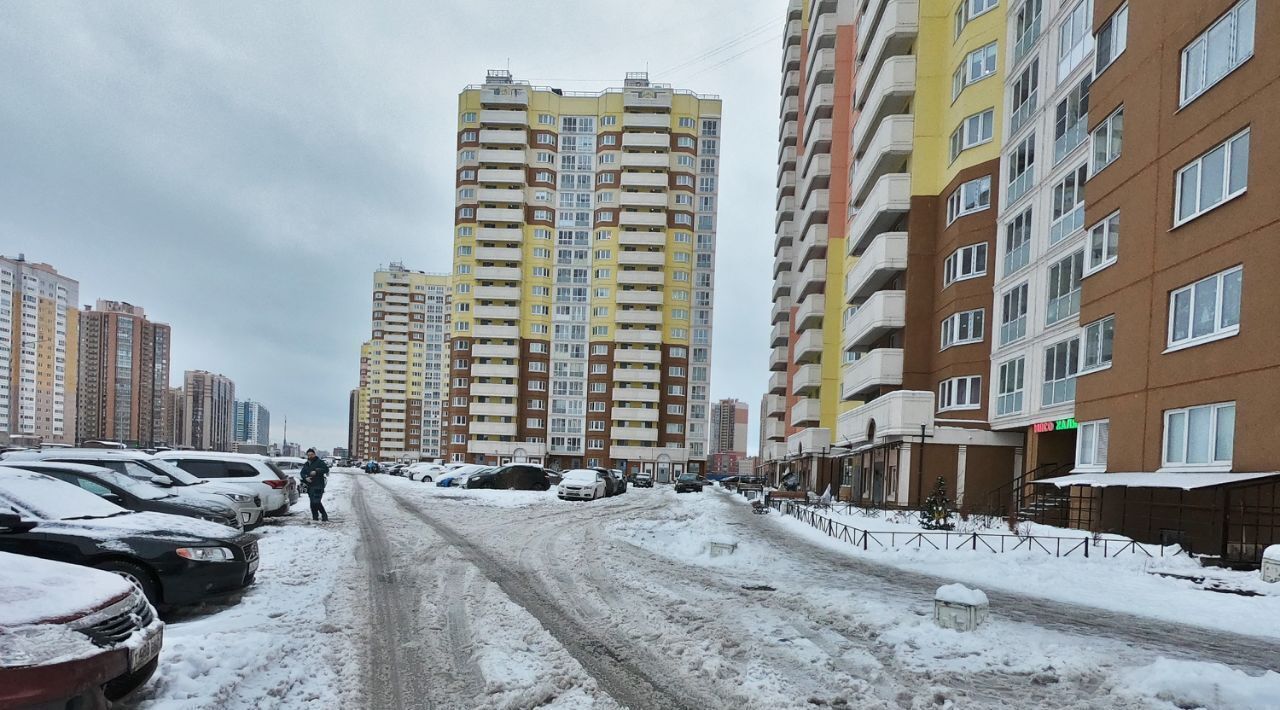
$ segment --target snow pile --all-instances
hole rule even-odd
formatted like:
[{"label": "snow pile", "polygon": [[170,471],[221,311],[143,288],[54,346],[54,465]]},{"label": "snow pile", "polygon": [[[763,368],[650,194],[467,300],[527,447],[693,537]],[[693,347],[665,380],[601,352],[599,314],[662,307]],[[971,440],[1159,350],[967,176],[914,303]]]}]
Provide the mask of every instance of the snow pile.
[{"label": "snow pile", "polygon": [[1159,658],[1154,664],[1122,673],[1117,689],[1120,693],[1160,702],[1156,707],[1174,709],[1205,708],[1230,708],[1234,710],[1273,710],[1280,706],[1280,673],[1269,671],[1257,676],[1220,664]]},{"label": "snow pile", "polygon": [[1263,560],[1280,563],[1280,544],[1277,544],[1266,547],[1263,553]]},{"label": "snow pile", "polygon": [[988,606],[988,599],[985,593],[978,589],[970,589],[959,582],[939,587],[935,594],[935,600],[946,603],[970,606]]}]

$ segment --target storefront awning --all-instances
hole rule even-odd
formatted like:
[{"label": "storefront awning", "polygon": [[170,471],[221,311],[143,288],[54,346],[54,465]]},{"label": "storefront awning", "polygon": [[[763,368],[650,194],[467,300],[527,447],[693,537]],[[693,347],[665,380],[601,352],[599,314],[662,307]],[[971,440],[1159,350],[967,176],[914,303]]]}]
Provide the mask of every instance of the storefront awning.
[{"label": "storefront awning", "polygon": [[1032,481],[1037,484],[1052,484],[1060,488],[1079,486],[1098,488],[1116,487],[1137,488],[1157,488],[1191,490],[1209,488],[1274,478],[1280,479],[1280,472],[1253,472],[1249,473],[1211,472],[1187,473],[1165,472],[1126,472],[1110,473],[1102,472],[1075,474],[1055,478]]}]

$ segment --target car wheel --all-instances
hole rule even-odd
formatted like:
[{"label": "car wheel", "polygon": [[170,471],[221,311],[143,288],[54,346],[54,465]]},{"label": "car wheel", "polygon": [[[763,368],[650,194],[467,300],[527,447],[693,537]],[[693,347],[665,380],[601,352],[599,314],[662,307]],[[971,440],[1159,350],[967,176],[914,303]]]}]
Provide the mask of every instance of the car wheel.
[{"label": "car wheel", "polygon": [[429,476],[424,476],[421,480],[423,481],[421,482],[429,483],[433,482],[433,479]]},{"label": "car wheel", "polygon": [[153,606],[160,607],[162,603],[159,586],[150,570],[140,565],[125,560],[110,560],[96,565],[97,569],[117,574],[139,588]]}]

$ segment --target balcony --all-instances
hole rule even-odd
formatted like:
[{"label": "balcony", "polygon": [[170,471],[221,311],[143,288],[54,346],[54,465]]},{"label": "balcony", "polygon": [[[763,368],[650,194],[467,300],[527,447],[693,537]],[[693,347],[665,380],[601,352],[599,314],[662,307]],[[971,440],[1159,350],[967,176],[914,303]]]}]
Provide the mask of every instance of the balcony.
[{"label": "balcony", "polygon": [[516,301],[521,298],[521,290],[519,287],[507,286],[476,286],[474,289],[474,297],[478,300],[495,300]]},{"label": "balcony", "polygon": [[482,125],[511,125],[526,126],[528,123],[528,116],[527,111],[518,110],[486,109],[479,112],[479,120]]},{"label": "balcony", "polygon": [[661,89],[654,91],[645,91],[629,90],[623,92],[623,103],[625,108],[654,108],[669,109],[672,104],[672,92],[668,89]]},{"label": "balcony", "polygon": [[791,301],[790,297],[784,297],[773,302],[771,310],[771,324],[775,324],[789,320]]},{"label": "balcony", "polygon": [[624,382],[657,384],[661,382],[662,376],[662,370],[655,368],[615,368],[613,371],[613,378],[615,382]]},{"label": "balcony", "polygon": [[636,148],[659,149],[664,151],[670,148],[671,140],[668,134],[664,133],[633,133],[629,132],[623,134],[622,141],[623,148]]},{"label": "balcony", "polygon": [[815,154],[806,154],[803,176],[800,181],[802,193],[801,199],[807,199],[812,189],[817,188],[829,188],[831,173],[831,155],[827,153],[817,153]]},{"label": "balcony", "polygon": [[666,245],[666,237],[665,233],[659,232],[643,232],[621,231],[617,235],[620,245],[624,247],[661,247]]},{"label": "balcony", "polygon": [[666,254],[661,251],[630,251],[625,250],[617,252],[618,265],[641,266],[663,266],[666,262]]},{"label": "balcony", "polygon": [[900,390],[882,396],[841,414],[837,421],[836,439],[856,444],[868,443],[867,438],[870,421],[875,421],[874,431],[877,441],[882,437],[920,437],[922,432],[927,436],[933,433],[934,396],[932,392]]},{"label": "balcony", "polygon": [[617,281],[619,284],[636,285],[663,285],[665,280],[665,276],[663,271],[649,271],[620,269],[617,273]]},{"label": "balcony", "polygon": [[818,189],[810,192],[805,202],[799,227],[802,233],[810,229],[814,224],[827,222],[829,203],[829,189]]},{"label": "balcony", "polygon": [[620,289],[616,291],[616,300],[619,305],[656,305],[661,306],[664,302],[664,293],[660,291],[629,289]]},{"label": "balcony", "polygon": [[612,398],[615,403],[620,402],[659,402],[661,391],[655,388],[638,388],[616,387],[612,389]]},{"label": "balcony", "polygon": [[470,386],[470,394],[474,397],[486,397],[515,398],[518,396],[516,384],[496,383],[489,383],[473,382]]},{"label": "balcony", "polygon": [[804,142],[805,154],[805,162],[804,169],[807,173],[814,156],[829,154],[833,135],[831,118],[820,118],[815,121],[812,130],[806,133]]},{"label": "balcony", "polygon": [[616,421],[639,422],[657,422],[659,418],[659,410],[655,408],[617,407],[613,407],[611,411],[611,419]]},{"label": "balcony", "polygon": [[622,123],[625,128],[647,128],[670,129],[671,123],[671,118],[670,114],[664,113],[624,113]]},{"label": "balcony", "polygon": [[827,268],[827,259],[812,259],[798,272],[797,279],[796,299],[801,299],[810,294],[823,292],[825,288]]},{"label": "balcony", "polygon": [[784,146],[795,145],[798,133],[797,122],[793,119],[780,124],[778,138],[780,143]]},{"label": "balcony", "polygon": [[490,86],[486,85],[481,91],[481,106],[522,106],[527,107],[529,102],[529,91],[523,86]]},{"label": "balcony", "polygon": [[835,48],[825,48],[809,54],[809,65],[806,75],[807,102],[811,102],[816,85],[831,84],[834,78],[835,62]]},{"label": "balcony", "polygon": [[778,251],[775,256],[773,268],[773,276],[775,279],[783,272],[792,269],[793,265],[793,249],[790,247],[784,247]]},{"label": "balcony", "polygon": [[791,425],[798,427],[811,427],[820,425],[821,416],[821,405],[820,400],[815,398],[811,399],[800,399],[791,409]]},{"label": "balcony", "polygon": [[656,442],[658,439],[659,430],[656,426],[651,428],[633,427],[612,427],[610,431],[610,436],[612,440],[643,441]]},{"label": "balcony", "polygon": [[795,170],[796,160],[796,146],[783,146],[780,151],[778,163],[776,183],[782,179],[783,173]]},{"label": "balcony", "polygon": [[775,441],[783,444],[785,439],[786,426],[785,422],[779,419],[769,419],[765,424],[765,438],[770,441]]},{"label": "balcony", "polygon": [[624,210],[618,214],[620,225],[625,226],[658,227],[664,227],[667,223],[667,217],[664,211],[651,212],[647,212]]},{"label": "balcony", "polygon": [[644,344],[660,344],[663,338],[663,334],[661,330],[653,330],[630,328],[632,329],[615,328],[615,341],[621,343]]},{"label": "balcony", "polygon": [[780,106],[780,122],[783,123],[796,120],[798,116],[799,100],[799,96],[787,96],[782,99]]},{"label": "balcony", "polygon": [[479,162],[487,164],[497,164],[524,165],[526,161],[526,154],[524,150],[520,149],[516,150],[506,149],[480,149],[478,152],[478,158]]},{"label": "balcony", "polygon": [[779,347],[787,345],[790,332],[790,327],[789,323],[784,321],[773,326],[770,335],[770,347]]},{"label": "balcony", "polygon": [[502,339],[513,340],[520,337],[520,330],[518,326],[512,325],[492,325],[476,324],[473,328],[474,337],[480,339]]},{"label": "balcony", "polygon": [[797,336],[794,348],[795,362],[802,363],[819,360],[823,354],[824,347],[823,330],[809,330]]},{"label": "balcony", "polygon": [[658,349],[620,348],[613,349],[615,363],[632,363],[661,364],[662,360],[662,351]]},{"label": "balcony", "polygon": [[822,327],[823,319],[825,315],[825,294],[817,293],[808,296],[799,305],[796,311],[795,320],[797,331],[805,331]]},{"label": "balcony", "polygon": [[793,221],[788,220],[783,222],[776,227],[774,250],[775,256],[781,248],[787,247],[793,244],[795,232],[795,225]]},{"label": "balcony", "polygon": [[490,378],[513,379],[519,377],[519,366],[512,364],[487,364],[483,363],[477,364],[473,363],[471,367],[471,376],[479,378]]},{"label": "balcony", "polygon": [[524,209],[479,207],[477,210],[477,222],[524,222]]},{"label": "balcony", "polygon": [[870,297],[845,321],[843,346],[844,350],[852,350],[865,347],[888,334],[905,326],[905,304],[906,296],[905,291],[877,291]]},{"label": "balcony", "polygon": [[858,79],[860,86],[858,92],[858,110],[862,113],[855,125],[853,135],[853,147],[855,156],[865,153],[867,138],[886,116],[906,113],[916,90],[916,59],[913,55],[888,58],[874,77],[874,81],[868,90],[862,85],[872,77],[872,73],[860,73]]},{"label": "balcony", "polygon": [[[474,358],[511,359],[520,358],[519,347],[515,345],[502,344],[476,343],[472,345],[471,353]],[[475,308],[479,309],[480,305]]]},{"label": "balcony", "polygon": [[662,152],[660,153],[622,153],[620,157],[620,163],[623,168],[667,168],[670,164],[670,157],[668,153]]},{"label": "balcony", "polygon": [[796,19],[787,22],[784,33],[785,46],[798,45],[802,38],[802,27],[801,20]]},{"label": "balcony", "polygon": [[493,202],[515,204],[523,204],[525,201],[525,191],[520,189],[482,188],[477,191],[477,200],[482,203]]},{"label": "balcony", "polygon": [[781,93],[785,96],[798,95],[799,91],[800,73],[798,69],[785,72],[781,84]]},{"label": "balcony", "polygon": [[482,281],[512,281],[517,282],[521,280],[523,275],[521,269],[517,267],[478,266],[475,271],[475,279]]},{"label": "balcony", "polygon": [[787,347],[776,347],[771,350],[769,361],[769,369],[775,372],[779,372],[784,375],[789,365]]},{"label": "balcony", "polygon": [[663,321],[663,312],[659,310],[645,310],[626,308],[621,308],[615,311],[614,317],[616,322],[620,323],[644,325],[660,325]]},{"label": "balcony", "polygon": [[851,183],[851,203],[861,204],[876,181],[888,173],[904,172],[914,144],[914,116],[907,114],[889,115],[882,121],[870,139],[866,152],[855,162]]},{"label": "balcony", "polygon": [[473,435],[515,436],[516,432],[516,424],[511,422],[481,421],[471,420],[468,425],[468,432]]},{"label": "balcony", "polygon": [[484,129],[479,132],[479,140],[482,145],[490,145],[492,144],[514,146],[523,146],[527,143],[528,135],[525,130],[504,130]]},{"label": "balcony", "polygon": [[781,228],[783,223],[789,221],[793,218],[795,209],[795,200],[794,196],[784,197],[776,213],[775,222],[775,231]]},{"label": "balcony", "polygon": [[791,196],[795,194],[796,182],[796,173],[793,171],[786,171],[780,175],[776,185],[777,191],[777,200],[775,207],[779,206],[782,198],[787,196]]},{"label": "balcony", "polygon": [[775,278],[771,294],[772,299],[776,301],[781,298],[790,296],[792,290],[793,276],[792,272],[784,272]]},{"label": "balcony", "polygon": [[814,258],[825,258],[828,244],[828,224],[819,222],[811,224],[797,244],[797,263],[805,265]]},{"label": "balcony", "polygon": [[469,404],[468,411],[471,416],[502,417],[515,417],[517,414],[517,407],[515,402],[504,402],[500,403],[486,402],[473,402]]},{"label": "balcony", "polygon": [[771,395],[786,395],[788,377],[787,372],[783,371],[771,372],[768,382],[768,393]]},{"label": "balcony", "polygon": [[799,68],[801,59],[800,52],[800,47],[797,45],[792,45],[787,47],[784,53],[781,70],[784,72],[790,70]]},{"label": "balcony", "polygon": [[791,381],[791,394],[803,396],[816,396],[821,388],[822,382],[822,366],[818,364],[805,364],[796,369]]},{"label": "balcony", "polygon": [[665,188],[669,187],[669,177],[664,173],[634,172],[624,172],[621,176],[620,184],[624,187],[645,187],[652,188],[656,187]]},{"label": "balcony", "polygon": [[522,257],[522,250],[519,248],[497,247],[477,247],[475,250],[475,257],[477,261],[521,261]]},{"label": "balcony", "polygon": [[918,0],[889,0],[889,2],[877,2],[876,14],[868,13],[862,16],[858,25],[859,71],[876,72],[887,57],[909,54],[919,32],[919,11]]},{"label": "balcony", "polygon": [[482,168],[478,170],[478,182],[483,183],[518,183],[522,184],[526,181],[527,174],[523,169]]},{"label": "balcony", "polygon": [[811,103],[806,105],[805,123],[804,128],[806,136],[806,142],[809,142],[809,136],[813,133],[815,121],[819,119],[829,119],[834,111],[835,97],[835,91],[832,84],[823,84],[816,89],[811,98]]},{"label": "balcony", "polygon": [[849,224],[847,252],[851,255],[859,255],[876,236],[893,228],[910,209],[911,186],[911,178],[909,173],[890,173],[877,180],[864,202],[855,209],[856,214]]},{"label": "balcony", "polygon": [[877,393],[880,388],[901,386],[903,379],[903,350],[895,348],[878,348],[865,353],[855,362],[845,365],[842,375],[842,398],[847,401],[859,400]]},{"label": "balcony", "polygon": [[769,394],[765,396],[764,405],[764,416],[767,418],[773,418],[780,419],[786,416],[786,398],[780,394]]},{"label": "balcony", "polygon": [[623,207],[666,208],[669,202],[669,196],[665,191],[655,192],[640,192],[624,191],[618,194],[619,202]]},{"label": "balcony", "polygon": [[479,319],[506,320],[516,320],[520,318],[520,308],[517,306],[475,304],[473,312],[474,318]]},{"label": "balcony", "polygon": [[508,243],[521,243],[523,240],[523,229],[516,227],[493,228],[487,227],[481,227],[476,230],[476,239],[479,241],[484,241]]},{"label": "balcony", "polygon": [[848,303],[855,303],[865,299],[886,285],[897,275],[906,269],[908,261],[907,232],[886,232],[877,236],[862,254],[853,269],[848,273],[845,286],[845,295]]}]

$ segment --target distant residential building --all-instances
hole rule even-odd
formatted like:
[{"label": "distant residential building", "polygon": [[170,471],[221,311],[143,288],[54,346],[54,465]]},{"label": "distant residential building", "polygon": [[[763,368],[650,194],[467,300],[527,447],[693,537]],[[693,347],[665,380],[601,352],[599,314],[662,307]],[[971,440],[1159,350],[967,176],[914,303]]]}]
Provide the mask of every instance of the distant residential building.
[{"label": "distant residential building", "polygon": [[755,474],[757,468],[760,460],[757,456],[749,456],[742,459],[738,462],[738,473],[741,475],[751,475]]},{"label": "distant residential building", "polygon": [[233,442],[231,452],[245,454],[270,455],[271,446],[247,442]]},{"label": "distant residential building", "polygon": [[60,274],[49,264],[28,262],[20,253],[16,258],[0,257],[0,444],[14,436],[26,441],[74,443],[77,411],[76,396],[78,368],[78,281]]},{"label": "distant residential building", "polygon": [[270,444],[270,411],[260,403],[250,400],[237,400],[234,405],[235,413],[233,440],[239,443],[254,443],[264,447]]},{"label": "distant residential building", "polygon": [[711,453],[731,452],[745,458],[748,436],[749,411],[747,403],[734,399],[723,399],[711,405]]},{"label": "distant residential building", "polygon": [[356,456],[358,437],[359,439],[359,428],[360,408],[359,406],[361,389],[352,389],[349,395],[347,449],[351,456]]},{"label": "distant residential building", "polygon": [[141,307],[123,302],[97,300],[95,307],[85,306],[78,316],[80,324],[76,439],[81,442],[95,440],[117,441],[135,446],[148,447],[168,440],[165,433],[165,409],[170,373],[171,330],[169,325],[150,321]]},{"label": "distant residential building", "polygon": [[164,398],[161,443],[174,447],[180,446],[185,433],[185,403],[183,389],[180,387],[167,389]]},{"label": "distant residential building", "polygon": [[198,450],[231,451],[233,442],[235,390],[234,382],[225,376],[205,371],[186,371],[184,375],[183,400],[184,412],[182,446]]},{"label": "distant residential building", "polygon": [[280,450],[280,456],[289,457],[300,457],[303,450],[300,444],[289,442],[285,442]]},{"label": "distant residential building", "polygon": [[349,457],[349,449],[342,447],[334,447],[332,451],[333,458],[341,459],[345,459]]}]

